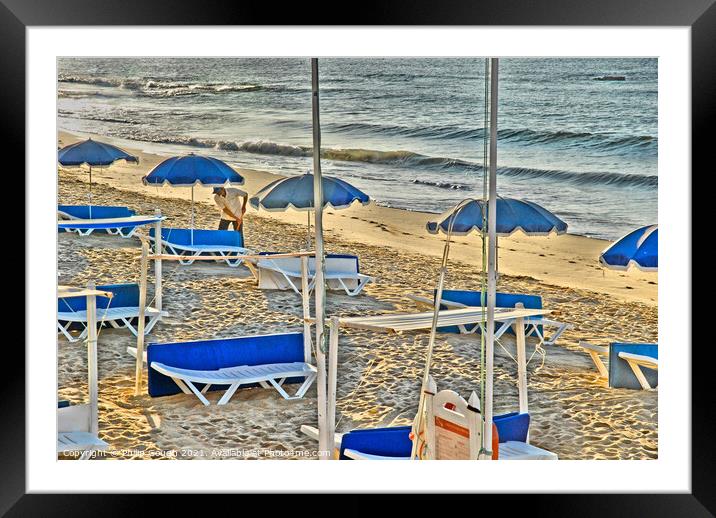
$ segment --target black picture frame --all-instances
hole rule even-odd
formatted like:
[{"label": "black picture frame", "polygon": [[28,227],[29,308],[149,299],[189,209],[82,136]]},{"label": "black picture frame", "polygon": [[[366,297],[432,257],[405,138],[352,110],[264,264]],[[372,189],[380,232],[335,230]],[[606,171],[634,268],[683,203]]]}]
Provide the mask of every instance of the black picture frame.
[{"label": "black picture frame", "polygon": [[[350,8],[350,20],[359,25],[426,25],[581,26],[687,26],[691,28],[692,116],[692,170],[713,175],[713,159],[708,156],[710,128],[713,124],[716,100],[716,9],[715,0],[653,0],[649,2],[630,0],[543,0],[539,2],[524,0],[502,0],[491,2],[457,0],[400,2],[394,0],[377,2],[367,1]],[[25,29],[30,26],[95,25],[270,25],[289,24],[332,25],[347,18],[339,16],[332,20],[316,18],[313,13],[334,13],[337,5],[318,2],[278,6],[273,3],[225,3],[208,0],[197,2],[185,0],[133,0],[111,3],[94,0],[0,0],[0,62],[4,77],[0,100],[2,106],[5,149],[25,150]],[[625,495],[591,495],[527,496],[531,513],[543,511],[553,515],[608,516],[638,515],[643,516],[713,516],[716,512],[716,452],[712,420],[716,397],[710,385],[716,350],[711,343],[702,343],[702,347],[692,347],[692,450],[683,452],[692,459],[691,494]],[[101,510],[102,514],[122,514],[139,510],[133,497],[88,495],[28,495],[25,489],[25,354],[17,343],[6,343],[3,358],[16,374],[2,378],[0,406],[3,424],[0,428],[0,516],[52,516],[60,514],[84,515]],[[19,166],[24,169],[24,153],[18,152]],[[684,181],[695,181],[690,172],[684,172]],[[31,178],[26,171],[26,186],[31,187]]]}]

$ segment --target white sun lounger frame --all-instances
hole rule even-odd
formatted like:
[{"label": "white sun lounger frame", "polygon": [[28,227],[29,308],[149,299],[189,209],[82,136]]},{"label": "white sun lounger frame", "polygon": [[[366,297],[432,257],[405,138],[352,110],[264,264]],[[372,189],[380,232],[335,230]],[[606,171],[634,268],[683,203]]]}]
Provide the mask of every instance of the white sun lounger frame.
[{"label": "white sun lounger frame", "polygon": [[[274,387],[285,400],[301,399],[317,377],[317,368],[309,363],[299,362],[230,367],[216,370],[192,370],[173,367],[157,362],[151,362],[151,368],[172,379],[185,394],[193,393],[205,406],[209,406],[210,402],[204,395],[212,385],[230,385],[216,405],[225,405],[241,385],[257,383],[264,388]],[[286,379],[295,377],[305,377],[304,381],[293,396],[289,395],[282,386]],[[206,384],[201,391],[196,387],[195,383]]]},{"label": "white sun lounger frame", "polygon": [[[269,254],[265,257],[252,262],[254,267],[252,269],[261,289],[283,289],[287,286],[300,296],[301,271],[300,258],[285,257],[273,260]],[[327,289],[341,289],[349,296],[355,296],[361,293],[367,283],[375,280],[375,278],[358,272],[353,268],[355,261],[351,258],[336,258],[326,257],[325,261],[326,267],[325,277]],[[309,293],[313,291],[315,284],[315,271],[309,271]]]},{"label": "white sun lounger frame", "polygon": [[[57,317],[57,324],[58,332],[62,333],[70,342],[76,342],[84,339],[87,335],[88,331],[87,320],[88,318],[86,310],[74,311],[58,312]],[[97,308],[97,321],[108,323],[115,329],[126,327],[136,337],[138,332],[136,328],[132,325],[131,320],[139,317],[139,307],[123,307],[111,308],[104,309]],[[148,306],[145,310],[145,317],[149,319],[144,330],[144,335],[148,334],[159,320],[169,313]],[[70,325],[77,322],[82,323],[84,328],[80,335],[76,338],[71,335],[69,329]],[[62,321],[67,322],[64,326],[60,323]]]},{"label": "white sun lounger frame", "polygon": [[[548,346],[552,346],[565,330],[574,328],[572,324],[565,323],[554,320],[543,318],[533,318],[525,317],[525,334],[528,336],[534,332],[542,343]],[[433,299],[427,297],[410,294],[406,296],[413,301],[420,307],[433,308]],[[449,309],[454,309],[479,306],[468,306],[461,303],[443,299],[440,303]],[[540,330],[540,326],[556,327],[556,331],[548,337]],[[495,332],[495,339],[499,339],[509,328],[509,326],[501,326],[501,328]],[[459,326],[460,332],[464,334],[468,332],[464,326]]]},{"label": "white sun lounger frame", "polygon": [[[131,238],[139,227],[145,225],[153,224],[166,218],[159,216],[142,216],[138,215],[119,218],[87,219],[80,219],[58,210],[58,213],[69,218],[66,220],[58,220],[58,227],[70,232],[74,232],[81,236],[88,236],[96,230],[104,230],[109,234],[114,235],[118,235],[124,238]],[[110,224],[113,226],[105,226]],[[128,233],[125,229],[129,229]]]},{"label": "white sun lounger frame", "polygon": [[[209,254],[216,256],[216,260],[225,262],[229,267],[238,267],[244,262],[244,258],[235,256],[239,255],[254,254],[252,250],[242,247],[210,245],[184,245],[168,242],[162,238],[162,245],[165,253],[182,258],[177,261],[182,265],[190,265],[194,263],[196,258],[205,254]],[[154,241],[154,237],[150,237],[150,241]]]}]

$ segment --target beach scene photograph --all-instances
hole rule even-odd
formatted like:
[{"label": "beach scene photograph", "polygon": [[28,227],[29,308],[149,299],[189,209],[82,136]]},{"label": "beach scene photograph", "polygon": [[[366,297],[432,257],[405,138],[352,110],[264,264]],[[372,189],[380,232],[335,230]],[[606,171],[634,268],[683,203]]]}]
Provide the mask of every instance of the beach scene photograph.
[{"label": "beach scene photograph", "polygon": [[154,460],[658,460],[658,58],[312,57],[66,57],[57,58],[57,460]]}]

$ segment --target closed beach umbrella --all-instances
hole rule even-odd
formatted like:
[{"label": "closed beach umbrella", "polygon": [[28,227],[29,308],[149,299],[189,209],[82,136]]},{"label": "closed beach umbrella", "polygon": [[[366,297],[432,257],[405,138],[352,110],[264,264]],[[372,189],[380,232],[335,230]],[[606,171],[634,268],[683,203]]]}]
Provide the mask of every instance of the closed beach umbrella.
[{"label": "closed beach umbrella", "polygon": [[200,185],[206,187],[223,187],[233,184],[242,185],[245,179],[230,166],[222,161],[214,158],[197,155],[191,153],[187,155],[171,157],[156,165],[142,180],[145,185],[169,185],[173,187],[191,187],[191,229],[194,229],[194,185]]},{"label": "closed beach umbrella", "polygon": [[[551,233],[561,234],[566,232],[567,224],[548,210],[535,203],[525,200],[498,197],[496,201],[496,235],[505,237],[519,230],[528,235],[547,235]],[[480,199],[473,199],[462,203],[441,214],[436,220],[428,222],[426,227],[429,232],[435,234],[439,232],[447,233],[452,225],[451,234],[456,235],[466,235],[474,230],[481,233],[483,221],[487,221],[487,201]]]},{"label": "closed beach umbrella", "polygon": [[139,163],[138,157],[129,154],[123,150],[115,146],[90,139],[66,146],[58,151],[58,162],[64,166],[78,166],[85,165],[89,166],[89,212],[91,218],[91,208],[92,166],[109,166],[118,161],[123,160],[127,162]]},{"label": "closed beach umbrella", "polygon": [[632,265],[643,271],[658,271],[658,225],[648,225],[635,230],[620,239],[603,251],[599,258],[600,263],[608,268],[620,270],[626,270]]},{"label": "closed beach umbrella", "polygon": [[[308,219],[309,231],[309,248],[310,246],[310,211],[314,211],[314,175],[309,172],[303,175],[294,176],[280,179],[272,182],[265,186],[253,197],[249,201],[250,205],[258,210],[281,211],[292,209],[303,211],[309,211]],[[350,184],[338,178],[326,176],[322,176],[323,208],[330,207],[334,209],[341,209],[350,207],[353,203],[368,204],[370,200],[369,196]]]}]

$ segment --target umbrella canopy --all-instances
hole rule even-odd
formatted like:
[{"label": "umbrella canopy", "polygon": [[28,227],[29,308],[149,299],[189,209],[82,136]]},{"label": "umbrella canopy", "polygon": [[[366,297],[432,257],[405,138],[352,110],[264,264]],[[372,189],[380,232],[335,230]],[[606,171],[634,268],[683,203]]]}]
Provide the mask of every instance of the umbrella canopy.
[{"label": "umbrella canopy", "polygon": [[177,187],[192,187],[197,184],[208,187],[220,187],[230,183],[237,184],[244,184],[244,178],[231,167],[222,161],[214,158],[197,155],[191,153],[187,155],[171,157],[158,164],[143,178],[143,182],[148,185],[159,185],[166,184]]},{"label": "umbrella canopy", "polygon": [[[547,235],[553,232],[561,234],[567,231],[567,224],[548,210],[535,203],[529,201],[507,198],[496,198],[497,236],[508,236],[519,230],[529,235]],[[466,235],[474,230],[481,231],[483,223],[487,218],[483,211],[486,211],[487,201],[480,199],[474,199],[467,202],[461,203],[440,215],[435,221],[428,222],[426,227],[429,232],[435,234],[439,232],[447,233],[452,223],[452,235]]]},{"label": "umbrella canopy", "polygon": [[620,239],[603,251],[599,258],[599,262],[610,269],[627,270],[632,264],[643,271],[658,271],[658,225],[648,225],[633,231]]},{"label": "umbrella canopy", "polygon": [[67,146],[58,151],[58,160],[61,165],[66,166],[79,166],[85,164],[91,166],[108,166],[119,160],[124,160],[128,162],[138,163],[138,158],[113,145],[95,141],[90,138],[84,141],[75,143]]},{"label": "umbrella canopy", "polygon": [[[257,211],[259,208],[270,211],[283,211],[290,208],[307,211],[314,210],[314,176],[310,172],[303,175],[289,177],[280,179],[270,183],[263,188],[253,197],[248,201]],[[369,196],[350,184],[340,179],[334,177],[322,176],[324,208],[329,206],[335,209],[347,208],[355,202],[363,204],[368,204],[370,200]]]}]

